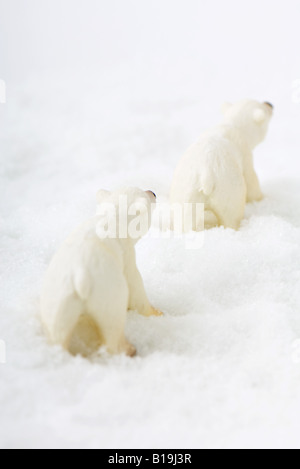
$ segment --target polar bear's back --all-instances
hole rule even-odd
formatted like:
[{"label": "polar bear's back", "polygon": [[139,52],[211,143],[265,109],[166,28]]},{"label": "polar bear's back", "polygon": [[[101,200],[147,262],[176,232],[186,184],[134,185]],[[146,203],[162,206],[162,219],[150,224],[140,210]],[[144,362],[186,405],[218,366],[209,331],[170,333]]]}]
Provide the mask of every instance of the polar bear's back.
[{"label": "polar bear's back", "polygon": [[224,184],[224,182],[230,186],[233,180],[227,176],[239,174],[242,178],[242,170],[239,162],[240,156],[237,148],[224,134],[222,126],[218,128],[205,132],[198,141],[187,150],[176,169],[171,189],[171,203],[181,202],[206,203],[218,188],[218,184]]},{"label": "polar bear's back", "polygon": [[92,307],[96,302],[103,311],[116,295],[127,296],[127,288],[123,273],[124,266],[120,247],[117,240],[100,240],[96,234],[92,224],[85,224],[73,233],[65,242],[54,257],[46,274],[41,299],[42,320],[53,342],[62,343],[60,335],[64,334],[65,325],[78,321],[81,315],[85,314],[87,308]]}]

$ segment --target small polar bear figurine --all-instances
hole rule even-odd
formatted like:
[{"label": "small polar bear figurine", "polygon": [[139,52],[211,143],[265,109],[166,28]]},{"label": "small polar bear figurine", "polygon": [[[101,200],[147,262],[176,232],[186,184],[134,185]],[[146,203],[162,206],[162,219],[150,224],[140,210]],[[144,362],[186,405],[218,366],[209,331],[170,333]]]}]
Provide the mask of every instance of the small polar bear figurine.
[{"label": "small polar bear figurine", "polygon": [[203,217],[203,209],[198,215],[194,215],[192,230],[199,231],[222,225],[227,228],[238,229],[244,216],[246,202],[262,201],[263,196],[253,162],[253,149],[265,139],[273,112],[273,106],[267,102],[262,103],[252,100],[244,100],[235,104],[224,104],[222,110],[224,117],[223,124],[205,132],[196,143],[188,149],[176,169],[171,188],[170,197],[171,204],[204,204],[204,221]]},{"label": "small polar bear figurine", "polygon": [[41,298],[41,309],[42,321],[52,343],[61,345],[72,353],[87,355],[101,346],[106,346],[108,352],[112,354],[124,353],[129,356],[135,356],[136,348],[127,341],[124,330],[128,310],[134,310],[145,316],[158,316],[163,314],[151,306],[147,297],[142,279],[136,264],[135,243],[150,229],[152,209],[156,201],[156,197],[154,193],[133,188],[128,188],[112,193],[103,190],[98,193],[98,212],[94,217],[84,223],[66,240],[52,260],[46,275]]}]

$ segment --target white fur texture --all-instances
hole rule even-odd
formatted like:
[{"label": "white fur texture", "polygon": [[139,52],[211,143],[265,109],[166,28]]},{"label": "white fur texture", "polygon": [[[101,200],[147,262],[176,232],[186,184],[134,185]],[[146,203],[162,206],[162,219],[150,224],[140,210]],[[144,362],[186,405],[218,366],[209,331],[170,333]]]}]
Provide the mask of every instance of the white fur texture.
[{"label": "white fur texture", "polygon": [[[238,229],[244,216],[246,202],[260,201],[263,197],[259,182],[253,164],[253,149],[264,140],[272,114],[272,107],[266,103],[261,103],[250,100],[245,100],[235,104],[225,103],[222,108],[224,116],[224,123],[204,133],[196,144],[192,145],[187,151],[178,165],[173,179],[170,196],[171,203],[205,203],[204,222],[205,229],[221,225],[227,228]],[[203,220],[195,219],[193,225],[194,231],[199,231],[203,225]]]},{"label": "white fur texture", "polygon": [[47,272],[44,284],[41,303],[42,319],[52,342],[61,345],[75,353],[79,352],[84,353],[100,345],[105,345],[111,354],[124,353],[130,356],[135,355],[135,348],[126,340],[124,330],[128,308],[146,316],[158,313],[151,306],[146,295],[142,279],[136,265],[135,248],[136,241],[128,235],[125,239],[115,238],[104,238],[98,233],[99,225],[105,225],[104,215],[100,213],[102,204],[110,204],[118,218],[119,201],[121,197],[127,196],[128,206],[139,203],[145,208],[144,213],[148,216],[151,212],[151,204],[155,202],[154,196],[150,193],[146,193],[138,189],[125,189],[111,194],[105,191],[99,191],[97,198],[99,206],[97,215],[84,223],[67,239],[53,259]]}]

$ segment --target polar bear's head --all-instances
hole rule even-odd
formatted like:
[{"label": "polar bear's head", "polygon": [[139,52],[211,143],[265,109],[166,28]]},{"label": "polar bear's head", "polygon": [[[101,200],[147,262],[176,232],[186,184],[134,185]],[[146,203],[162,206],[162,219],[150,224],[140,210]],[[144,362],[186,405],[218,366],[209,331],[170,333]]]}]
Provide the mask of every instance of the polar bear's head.
[{"label": "polar bear's head", "polygon": [[262,103],[252,100],[244,100],[234,104],[225,103],[223,106],[222,111],[225,118],[225,123],[234,126],[242,131],[242,138],[246,140],[252,149],[265,139],[268,129],[269,124],[273,114],[273,105],[267,102]]},{"label": "polar bear's head", "polygon": [[135,188],[123,188],[115,192],[99,191],[97,195],[97,201],[98,205],[97,214],[99,218],[97,229],[98,237],[105,238],[131,239],[137,241],[149,231],[151,224],[152,212],[156,203],[156,195],[151,191],[145,191]]}]

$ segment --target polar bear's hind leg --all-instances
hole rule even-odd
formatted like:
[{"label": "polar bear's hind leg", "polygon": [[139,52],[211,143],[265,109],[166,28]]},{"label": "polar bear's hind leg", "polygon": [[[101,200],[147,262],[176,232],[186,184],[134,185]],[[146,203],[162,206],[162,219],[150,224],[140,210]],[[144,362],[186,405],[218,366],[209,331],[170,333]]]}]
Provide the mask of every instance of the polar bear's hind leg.
[{"label": "polar bear's hind leg", "polygon": [[101,331],[98,326],[94,320],[91,316],[87,314],[83,314],[79,319],[72,333],[71,339],[69,343],[69,350],[71,354],[76,355],[80,354],[85,357],[87,357],[98,350],[104,344],[104,340]]},{"label": "polar bear's hind leg", "polygon": [[56,319],[54,327],[51,334],[51,338],[54,343],[60,344],[67,350],[69,350],[73,334],[76,327],[81,316],[84,312],[84,307],[82,302],[76,295],[71,295],[62,302],[56,315]]},{"label": "polar bear's hind leg", "polygon": [[100,289],[94,288],[93,293],[86,305],[87,311],[100,331],[101,341],[101,345],[106,345],[108,353],[115,354],[124,353],[129,356],[135,355],[135,348],[125,339],[125,326],[127,315],[129,300],[129,292],[127,284],[123,275],[116,270],[113,274],[115,282],[118,286],[117,293],[115,289],[106,288],[105,291]]},{"label": "polar bear's hind leg", "polygon": [[214,212],[210,210],[205,210],[204,215],[204,225],[205,229],[211,229],[219,226],[220,224],[218,218]]}]

